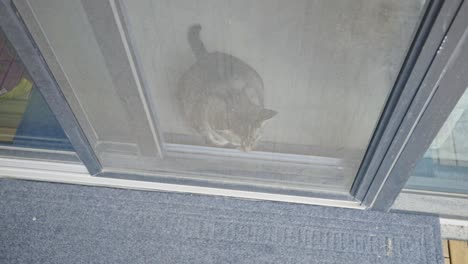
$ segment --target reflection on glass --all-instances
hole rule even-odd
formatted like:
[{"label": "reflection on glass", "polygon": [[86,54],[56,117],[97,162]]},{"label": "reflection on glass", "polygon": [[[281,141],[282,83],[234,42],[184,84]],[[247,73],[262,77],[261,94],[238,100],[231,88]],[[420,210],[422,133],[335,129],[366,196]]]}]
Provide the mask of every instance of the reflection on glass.
[{"label": "reflection on glass", "polygon": [[[141,97],[141,85],[132,69],[133,64],[123,42],[120,29],[116,23],[110,1],[95,1],[91,0],[76,1],[46,0],[42,1],[15,1],[20,12],[31,12],[35,15],[23,15],[27,18],[35,17],[36,21],[25,21],[33,37],[43,33],[43,38],[36,38],[37,44],[56,79],[87,137],[90,144],[94,149],[103,166],[112,166],[119,161],[108,155],[128,155],[138,160],[140,157],[153,158],[158,155],[158,150],[156,145],[155,134],[152,129],[145,102]],[[24,11],[24,7],[32,9]],[[40,41],[47,38],[47,42]]]},{"label": "reflection on glass", "polygon": [[433,191],[457,193],[463,193],[468,194],[468,92],[465,91],[464,95],[460,99],[427,151],[424,156],[418,163],[411,177],[407,184],[406,188],[419,189]]},{"label": "reflection on glass", "polygon": [[34,87],[34,85],[24,66],[16,54],[13,48],[0,30],[0,147],[10,146],[30,148],[41,148],[57,150],[73,150],[67,138],[39,92]]}]

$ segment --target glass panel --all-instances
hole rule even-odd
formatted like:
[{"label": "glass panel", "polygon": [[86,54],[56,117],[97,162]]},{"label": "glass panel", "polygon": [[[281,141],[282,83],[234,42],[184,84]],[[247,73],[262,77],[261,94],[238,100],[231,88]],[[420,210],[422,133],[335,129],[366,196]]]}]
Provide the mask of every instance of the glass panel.
[{"label": "glass panel", "polygon": [[109,153],[125,154],[135,160],[140,156],[155,158],[158,154],[155,132],[150,121],[145,103],[141,98],[141,89],[126,47],[121,37],[120,30],[113,16],[113,12],[108,1],[73,1],[48,0],[40,2],[34,1],[27,3],[16,1],[19,10],[29,5],[33,10],[26,9],[23,13],[26,19],[32,13],[37,20],[25,20],[58,83],[61,87],[67,100],[86,134],[91,145],[95,150],[104,167],[113,166],[114,162],[106,162],[102,157]]},{"label": "glass panel", "polygon": [[15,0],[16,4],[83,127],[105,169],[132,172],[157,173],[186,179],[286,189],[334,191],[348,193],[386,100],[402,64],[425,5],[423,0],[288,1],[204,0],[71,1],[49,0],[39,1]]},{"label": "glass panel", "polygon": [[460,99],[422,159],[418,163],[411,177],[407,184],[406,188],[419,189],[433,191],[468,194],[468,93],[466,90],[464,94]]},{"label": "glass panel", "polygon": [[0,149],[4,149],[9,147],[38,148],[52,150],[65,150],[69,151],[73,150],[71,144],[41,95],[35,87],[23,64],[18,57],[13,48],[6,38],[3,32],[0,29]]}]

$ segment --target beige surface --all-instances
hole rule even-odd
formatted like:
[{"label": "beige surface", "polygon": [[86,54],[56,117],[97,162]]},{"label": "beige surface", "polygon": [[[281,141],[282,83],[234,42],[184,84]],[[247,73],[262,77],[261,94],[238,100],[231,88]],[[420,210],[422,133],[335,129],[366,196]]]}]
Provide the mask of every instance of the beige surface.
[{"label": "beige surface", "polygon": [[467,264],[468,262],[468,241],[450,240],[443,240],[444,258],[446,264]]}]

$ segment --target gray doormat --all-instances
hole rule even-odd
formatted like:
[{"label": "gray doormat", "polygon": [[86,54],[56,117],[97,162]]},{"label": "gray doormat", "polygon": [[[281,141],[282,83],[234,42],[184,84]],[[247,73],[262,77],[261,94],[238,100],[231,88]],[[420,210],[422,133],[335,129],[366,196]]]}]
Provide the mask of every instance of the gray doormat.
[{"label": "gray doormat", "polygon": [[138,191],[0,179],[0,263],[204,263],[222,264],[233,263],[272,264],[303,263],[370,264],[383,263],[414,264],[443,263],[438,219],[434,217],[384,213],[281,203],[196,195]]}]

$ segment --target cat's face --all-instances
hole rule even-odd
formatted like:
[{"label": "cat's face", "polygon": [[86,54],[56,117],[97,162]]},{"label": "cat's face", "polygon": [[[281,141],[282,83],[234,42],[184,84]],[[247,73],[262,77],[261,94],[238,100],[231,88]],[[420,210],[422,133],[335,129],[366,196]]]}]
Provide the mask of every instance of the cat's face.
[{"label": "cat's face", "polygon": [[267,120],[268,120],[275,116],[277,112],[273,110],[263,108],[255,105],[248,107],[248,109],[238,109],[241,111],[233,111],[229,114],[230,124],[229,129],[224,129],[218,132],[232,144],[236,146],[241,150],[247,152],[252,151],[262,136],[262,129]]},{"label": "cat's face", "polygon": [[249,152],[256,146],[262,135],[262,129],[266,121],[274,117],[277,113],[276,111],[268,109],[261,109],[258,113],[256,117],[250,124],[245,127],[244,131],[239,131],[244,135],[241,141],[240,148],[242,151]]}]

